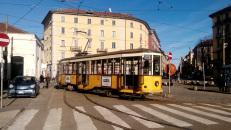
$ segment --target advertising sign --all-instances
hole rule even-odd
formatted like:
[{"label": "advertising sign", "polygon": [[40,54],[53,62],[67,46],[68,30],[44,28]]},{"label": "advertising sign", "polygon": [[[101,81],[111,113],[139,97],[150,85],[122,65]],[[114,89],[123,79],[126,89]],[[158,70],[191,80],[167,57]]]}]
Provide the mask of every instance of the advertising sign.
[{"label": "advertising sign", "polygon": [[111,86],[111,82],[112,84],[111,80],[111,76],[102,76],[102,86],[112,87]]}]

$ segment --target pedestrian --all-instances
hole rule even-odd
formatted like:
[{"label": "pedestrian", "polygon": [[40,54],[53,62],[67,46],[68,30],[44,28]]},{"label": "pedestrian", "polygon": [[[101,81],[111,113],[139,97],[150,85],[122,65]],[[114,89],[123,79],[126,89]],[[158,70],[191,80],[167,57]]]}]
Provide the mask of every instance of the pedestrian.
[{"label": "pedestrian", "polygon": [[46,88],[50,87],[49,86],[50,78],[47,74],[46,79]]},{"label": "pedestrian", "polygon": [[40,78],[40,82],[43,83],[44,83],[44,77],[41,73]]}]

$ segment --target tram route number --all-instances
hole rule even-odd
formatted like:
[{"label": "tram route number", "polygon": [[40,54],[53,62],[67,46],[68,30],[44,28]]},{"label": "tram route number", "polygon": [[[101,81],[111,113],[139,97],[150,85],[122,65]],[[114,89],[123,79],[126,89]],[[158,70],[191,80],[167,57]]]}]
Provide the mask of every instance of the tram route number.
[{"label": "tram route number", "polygon": [[105,86],[110,87],[111,85],[111,76],[102,76],[102,86]]}]

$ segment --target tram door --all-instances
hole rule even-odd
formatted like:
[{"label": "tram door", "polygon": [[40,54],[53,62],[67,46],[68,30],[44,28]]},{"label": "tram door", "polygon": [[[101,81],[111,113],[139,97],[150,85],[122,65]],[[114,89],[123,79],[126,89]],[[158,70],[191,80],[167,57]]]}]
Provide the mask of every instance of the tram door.
[{"label": "tram door", "polygon": [[86,86],[89,84],[89,69],[90,69],[89,65],[89,61],[85,61],[83,62],[82,63],[82,72],[80,76],[82,77],[82,83],[85,87]]},{"label": "tram door", "polygon": [[125,65],[125,83],[127,88],[130,89],[134,89],[134,90],[138,89],[139,85],[139,77],[138,73],[139,63],[140,59],[137,57],[133,57],[131,58],[126,58]]}]

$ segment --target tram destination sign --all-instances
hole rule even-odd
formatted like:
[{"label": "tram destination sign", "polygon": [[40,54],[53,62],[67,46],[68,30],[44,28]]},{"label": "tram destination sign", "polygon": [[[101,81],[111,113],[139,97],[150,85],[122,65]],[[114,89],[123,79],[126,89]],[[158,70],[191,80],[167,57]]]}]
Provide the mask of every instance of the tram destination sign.
[{"label": "tram destination sign", "polygon": [[0,46],[3,47],[9,46],[8,45],[10,41],[8,35],[4,33],[0,33]]}]

